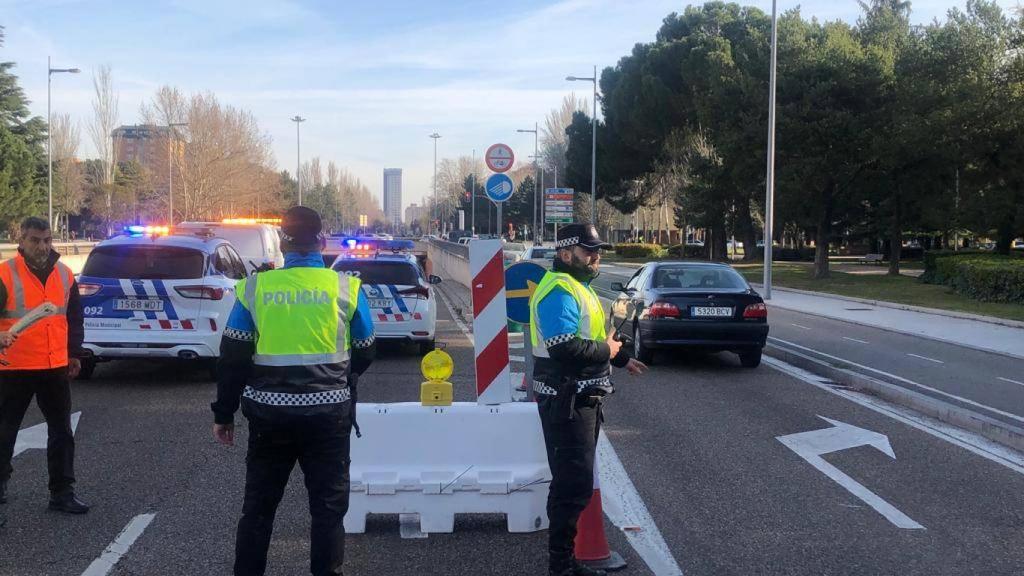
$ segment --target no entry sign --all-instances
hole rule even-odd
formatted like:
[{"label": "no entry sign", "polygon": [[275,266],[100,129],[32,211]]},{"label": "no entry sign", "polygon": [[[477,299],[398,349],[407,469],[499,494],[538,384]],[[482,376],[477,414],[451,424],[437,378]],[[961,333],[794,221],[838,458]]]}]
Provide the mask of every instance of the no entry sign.
[{"label": "no entry sign", "polygon": [[485,161],[488,168],[492,171],[498,173],[502,173],[507,171],[512,167],[514,160],[514,154],[511,148],[507,145],[498,143],[489,147],[485,155]]}]

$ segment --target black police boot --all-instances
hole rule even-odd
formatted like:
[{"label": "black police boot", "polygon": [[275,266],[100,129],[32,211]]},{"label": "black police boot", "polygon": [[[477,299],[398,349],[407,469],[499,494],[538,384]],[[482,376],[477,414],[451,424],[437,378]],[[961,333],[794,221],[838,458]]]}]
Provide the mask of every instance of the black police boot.
[{"label": "black police boot", "polygon": [[7,481],[3,482],[0,482],[0,504],[3,504],[7,502]]},{"label": "black police boot", "polygon": [[89,506],[76,497],[73,491],[62,495],[52,495],[49,504],[49,509],[55,511],[70,514],[86,514],[89,510]]},{"label": "black police boot", "polygon": [[561,568],[550,567],[549,572],[549,576],[607,576],[606,572],[598,569],[592,568],[573,559],[570,564]]}]

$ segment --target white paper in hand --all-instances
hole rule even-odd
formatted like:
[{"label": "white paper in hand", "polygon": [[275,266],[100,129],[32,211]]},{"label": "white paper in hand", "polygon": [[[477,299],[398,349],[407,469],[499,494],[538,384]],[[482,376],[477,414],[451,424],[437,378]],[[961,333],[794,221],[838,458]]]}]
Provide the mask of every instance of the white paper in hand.
[{"label": "white paper in hand", "polygon": [[52,303],[46,302],[34,308],[12,326],[10,332],[14,334],[19,334],[37,322],[49,316],[57,315],[59,309]]}]

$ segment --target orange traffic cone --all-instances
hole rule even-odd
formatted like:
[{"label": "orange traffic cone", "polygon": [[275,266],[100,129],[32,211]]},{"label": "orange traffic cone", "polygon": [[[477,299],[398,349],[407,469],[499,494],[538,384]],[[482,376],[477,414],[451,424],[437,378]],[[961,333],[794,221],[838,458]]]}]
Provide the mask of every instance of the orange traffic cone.
[{"label": "orange traffic cone", "polygon": [[627,567],[626,561],[617,553],[610,549],[604,530],[604,519],[599,478],[599,460],[595,453],[594,474],[594,490],[591,501],[581,514],[577,526],[577,534],[574,542],[575,556],[577,560],[593,568],[609,571],[618,571]]}]

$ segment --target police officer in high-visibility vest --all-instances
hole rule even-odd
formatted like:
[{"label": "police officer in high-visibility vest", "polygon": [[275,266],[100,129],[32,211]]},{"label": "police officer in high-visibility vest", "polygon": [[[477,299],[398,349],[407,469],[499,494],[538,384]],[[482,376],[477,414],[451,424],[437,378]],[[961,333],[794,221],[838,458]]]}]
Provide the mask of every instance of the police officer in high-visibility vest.
[{"label": "police officer in high-visibility vest", "polygon": [[606,573],[580,564],[573,555],[577,521],[592,497],[596,443],[603,418],[601,408],[603,398],[612,392],[611,365],[626,369],[632,374],[641,374],[647,366],[628,356],[612,330],[607,332],[602,306],[590,283],[598,275],[601,249],[611,246],[601,241],[593,224],[570,224],[559,230],[552,270],[546,273],[530,298],[530,326],[534,360],[533,387],[536,394],[552,478],[547,505],[549,521],[549,574],[553,576],[598,576]]},{"label": "police officer in high-visibility vest", "polygon": [[234,571],[235,576],[257,576],[264,575],[275,513],[296,461],[304,473],[312,521],[310,539],[311,573],[315,576],[341,575],[344,551],[343,517],[347,511],[349,499],[350,432],[353,424],[355,378],[366,370],[374,356],[374,334],[368,304],[356,276],[340,275],[324,266],[322,224],[318,212],[301,206],[286,211],[281,227],[285,267],[249,276],[236,285],[237,300],[226,326],[221,346],[217,400],[213,404],[215,438],[228,446],[234,442],[233,416],[240,403],[249,423],[246,481],[242,515],[237,528]]},{"label": "police officer in high-visibility vest", "polygon": [[[60,256],[52,247],[52,231],[45,218],[29,217],[21,223],[18,256],[0,263],[0,505],[7,501],[7,484],[13,470],[11,463],[20,425],[34,395],[47,424],[47,456],[50,498],[49,509],[70,514],[85,514],[90,508],[76,496],[74,468],[75,444],[71,421],[71,398],[70,381],[80,372],[84,331],[83,313],[77,285],[71,270],[59,261]],[[17,322],[45,302],[56,306],[57,314],[44,317],[15,335],[11,330]]]}]

